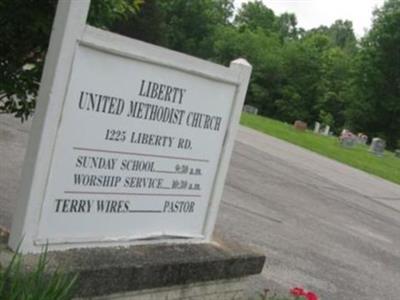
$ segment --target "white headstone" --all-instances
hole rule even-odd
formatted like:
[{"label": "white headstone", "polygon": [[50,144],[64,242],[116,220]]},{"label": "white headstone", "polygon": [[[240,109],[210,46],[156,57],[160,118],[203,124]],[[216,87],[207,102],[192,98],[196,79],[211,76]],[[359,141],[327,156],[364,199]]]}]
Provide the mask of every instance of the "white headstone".
[{"label": "white headstone", "polygon": [[243,108],[243,112],[245,112],[257,115],[258,113],[258,108],[250,105],[244,105]]},{"label": "white headstone", "polygon": [[324,127],[323,135],[328,136],[329,135],[330,127],[331,126],[327,125]]},{"label": "white headstone", "polygon": [[321,124],[319,122],[315,122],[314,131],[314,133],[319,133]]},{"label": "white headstone", "polygon": [[373,138],[370,147],[370,151],[376,155],[379,156],[383,156],[386,144],[384,140],[376,137],[377,138]]},{"label": "white headstone", "polygon": [[368,136],[364,134],[360,133],[357,136],[357,143],[362,145],[366,145],[368,140]]},{"label": "white headstone", "polygon": [[235,137],[252,67],[244,59],[235,60],[228,68],[88,26],[85,21],[90,1],[63,0],[59,2],[39,94],[38,105],[24,166],[22,187],[10,237],[10,246],[15,250],[19,244],[21,252],[39,252],[42,246],[47,244],[50,250],[83,247],[128,245],[149,242],[193,242],[210,240],[214,226]]},{"label": "white headstone", "polygon": [[357,137],[350,132],[347,133],[342,135],[341,135],[339,139],[342,146],[349,148],[351,148],[355,146],[357,141]]}]

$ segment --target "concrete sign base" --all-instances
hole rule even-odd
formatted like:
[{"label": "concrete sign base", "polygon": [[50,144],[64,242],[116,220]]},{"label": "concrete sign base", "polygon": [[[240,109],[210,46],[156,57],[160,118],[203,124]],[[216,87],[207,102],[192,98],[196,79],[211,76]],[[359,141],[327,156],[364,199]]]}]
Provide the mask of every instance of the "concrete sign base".
[{"label": "concrete sign base", "polygon": [[[216,243],[139,245],[130,247],[73,249],[65,251],[53,251],[48,253],[49,264],[48,271],[59,270],[78,275],[78,287],[76,295],[80,299],[185,299],[196,296],[202,299],[231,299],[242,295],[246,277],[260,273],[264,265],[265,257],[240,245],[224,241]],[[0,265],[7,265],[14,253],[7,249],[5,238],[0,243]],[[27,269],[31,269],[36,265],[39,255],[35,254],[28,254],[23,256],[23,261]]]}]

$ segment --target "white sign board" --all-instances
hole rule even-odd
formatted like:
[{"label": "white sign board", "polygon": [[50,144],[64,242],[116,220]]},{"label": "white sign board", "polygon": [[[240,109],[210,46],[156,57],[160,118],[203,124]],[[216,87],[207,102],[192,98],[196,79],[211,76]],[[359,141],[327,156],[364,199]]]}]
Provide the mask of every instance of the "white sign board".
[{"label": "white sign board", "polygon": [[[89,1],[60,1],[40,92],[38,109],[24,168],[23,187],[11,234],[10,245],[14,248],[22,241],[21,248],[22,252],[38,252],[43,245],[48,244],[49,249],[63,249],[79,247],[122,245],[153,241],[206,241],[210,239],[232,149],[234,137],[250,74],[251,66],[240,61],[227,68],[87,26],[85,20]],[[76,24],[78,16],[83,24]],[[56,47],[68,42],[68,46]]]}]

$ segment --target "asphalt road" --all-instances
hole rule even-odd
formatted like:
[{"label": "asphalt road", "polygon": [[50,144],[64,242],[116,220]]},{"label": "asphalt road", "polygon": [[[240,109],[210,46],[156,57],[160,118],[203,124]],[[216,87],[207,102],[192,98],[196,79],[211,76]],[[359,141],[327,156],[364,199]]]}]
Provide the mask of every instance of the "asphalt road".
[{"label": "asphalt road", "polygon": [[[267,288],[285,294],[291,286],[301,286],[316,291],[323,300],[400,300],[400,186],[391,183],[276,139],[241,127],[235,146],[216,229],[218,235],[247,244],[265,253],[267,259],[262,275],[253,277],[249,285],[250,291]],[[7,116],[0,116],[0,225],[9,227],[18,185],[18,180],[29,130],[29,124],[22,125]]]}]

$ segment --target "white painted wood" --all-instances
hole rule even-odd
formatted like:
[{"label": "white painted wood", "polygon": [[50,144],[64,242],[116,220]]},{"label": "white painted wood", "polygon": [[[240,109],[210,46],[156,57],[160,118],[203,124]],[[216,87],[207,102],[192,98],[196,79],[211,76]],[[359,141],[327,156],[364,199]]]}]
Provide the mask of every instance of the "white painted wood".
[{"label": "white painted wood", "polygon": [[[195,243],[210,242],[215,223],[232,152],[241,112],[251,72],[251,66],[243,59],[234,60],[229,68],[215,64],[159,47],[124,37],[86,25],[86,21],[90,0],[60,0],[57,10],[39,93],[39,99],[24,165],[22,186],[13,222],[9,244],[12,249],[16,249],[19,244],[22,252],[39,252],[44,244],[49,243],[49,250],[61,250],[80,247],[89,247],[124,246],[137,244],[167,242],[176,243],[190,242]],[[224,119],[224,128],[216,141],[211,142],[212,146],[218,145],[218,153],[206,161],[212,161],[216,169],[210,169],[206,185],[209,190],[203,216],[197,229],[186,233],[184,229],[176,227],[167,232],[162,228],[142,234],[137,231],[122,231],[118,234],[86,236],[72,233],[79,231],[79,225],[74,222],[67,222],[73,229],[58,236],[51,226],[56,224],[57,218],[49,213],[51,206],[45,201],[47,192],[54,186],[54,178],[61,178],[60,170],[67,170],[68,166],[59,165],[53,170],[53,162],[62,161],[64,149],[73,147],[58,142],[71,138],[79,129],[74,126],[74,108],[69,105],[71,89],[76,95],[71,99],[77,99],[76,94],[80,89],[70,87],[80,80],[85,81],[85,76],[76,80],[73,69],[83,65],[82,56],[88,60],[96,56],[105,58],[92,61],[92,64],[76,73],[82,74],[93,66],[100,66],[105,72],[114,68],[112,81],[120,82],[117,77],[132,79],[138,76],[123,69],[130,65],[131,70],[143,70],[136,74],[142,74],[147,71],[133,61],[153,66],[156,75],[163,74],[163,78],[176,78],[183,82],[192,78],[197,91],[195,100],[188,108],[203,112],[202,101],[198,97],[209,100],[214,98],[209,92],[214,89],[218,94],[218,103],[207,105],[207,109],[218,109]],[[120,72],[115,73],[115,68],[112,59],[116,62],[128,59],[125,64],[119,66]],[[131,82],[123,84],[126,94],[130,96],[129,90]],[[204,147],[211,141],[204,134]],[[162,69],[170,69],[170,74],[164,74]],[[107,78],[99,76],[103,80],[103,84],[107,85]],[[160,125],[155,124],[154,131],[160,130]],[[88,122],[85,128],[94,125]],[[98,74],[104,71],[96,69]],[[223,102],[225,109],[220,108]],[[92,81],[92,88],[96,87]],[[188,134],[180,129],[181,133]],[[69,124],[65,129],[64,124]]]},{"label": "white painted wood", "polygon": [[237,84],[237,80],[236,75],[227,67],[199,59],[195,57],[184,54],[137,40],[131,39],[117,34],[89,26],[86,27],[80,43],[89,47],[107,52],[112,54],[147,62],[186,72],[191,74],[226,83]]},{"label": "white painted wood", "polygon": [[[80,45],[76,53],[55,148],[36,243],[84,242],[97,241],[131,241],[147,238],[163,238],[167,236],[196,238],[202,235],[203,225],[225,135],[227,128],[236,86],[165,67],[114,55]],[[129,116],[133,108],[140,104],[163,109],[182,111],[179,124],[166,122],[145,120],[137,116]],[[146,96],[141,93],[145,82],[157,82],[185,89],[181,102],[168,102]],[[90,107],[91,97],[81,97],[86,93],[112,96],[121,103],[118,114],[98,112]],[[172,139],[168,146],[152,146],[138,142],[132,143],[131,137],[133,133],[137,136],[142,133],[154,134]],[[118,184],[110,186],[83,184],[76,180],[76,176],[97,176],[118,177]],[[220,120],[217,130],[189,125],[200,113]],[[82,166],[82,160],[88,157],[116,161],[112,168],[107,170]],[[152,163],[155,171],[121,170],[123,161],[127,159]],[[161,187],[126,186],[126,180],[153,178],[162,180]],[[121,142],[104,138],[111,129],[123,132],[126,137]],[[73,200],[82,204],[82,213],[72,212],[61,203],[69,203]],[[199,175],[181,174],[176,172],[177,167],[184,166],[192,170],[199,169]],[[194,208],[183,213],[177,209],[170,211],[171,205],[183,203]],[[105,211],[98,208],[100,205],[121,202],[121,208]],[[179,138],[189,139],[192,145],[187,149],[178,147]],[[175,182],[186,181],[184,188],[172,187]],[[81,99],[90,106],[80,107]],[[192,185],[199,185],[195,190]]]},{"label": "white painted wood", "polygon": [[239,85],[237,88],[232,108],[229,124],[224,143],[216,176],[213,190],[209,206],[207,218],[204,227],[204,233],[206,240],[211,240],[222,196],[226,177],[228,171],[234,145],[235,138],[237,134],[242,108],[244,103],[252,69],[251,65],[244,59],[236,59],[230,63],[230,68],[236,76],[236,81]]},{"label": "white painted wood", "polygon": [[39,219],[43,196],[46,186],[49,168],[58,126],[60,120],[63,102],[68,82],[74,54],[78,39],[82,36],[91,0],[61,0],[58,4],[53,26],[38,96],[38,102],[31,130],[28,148],[25,157],[22,175],[21,186],[12,225],[9,242],[9,246],[15,250],[19,247],[24,252],[39,252],[41,247],[34,246],[33,241]]}]

